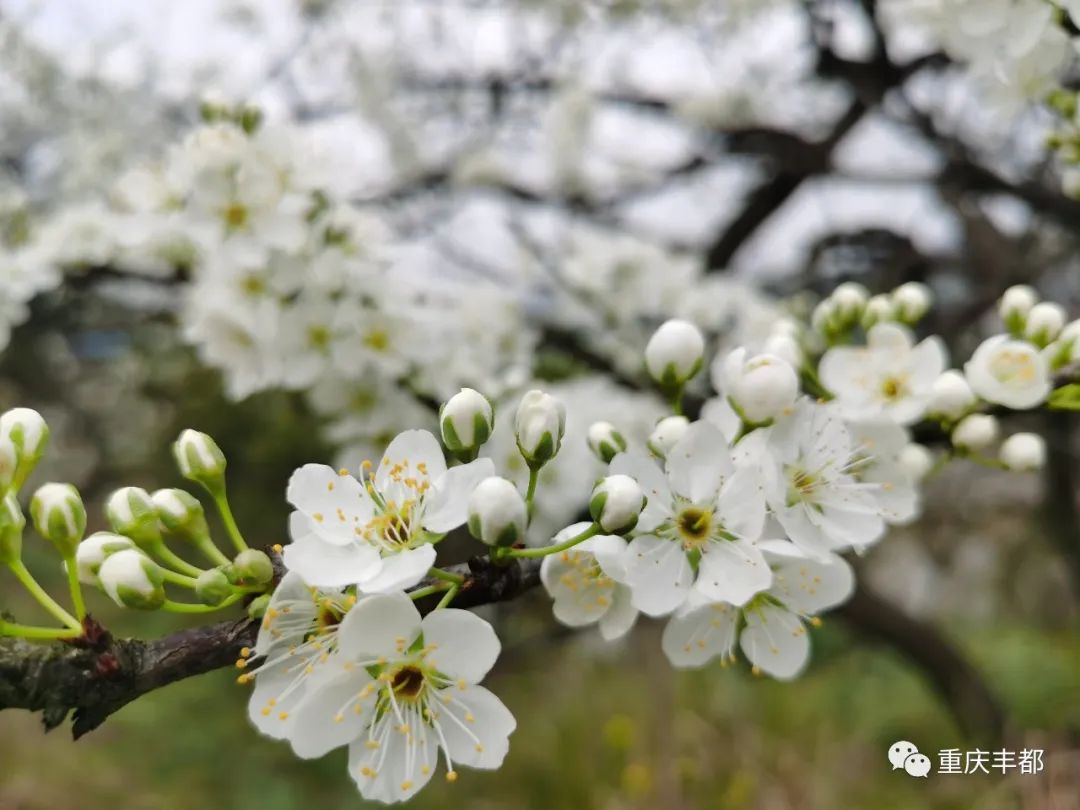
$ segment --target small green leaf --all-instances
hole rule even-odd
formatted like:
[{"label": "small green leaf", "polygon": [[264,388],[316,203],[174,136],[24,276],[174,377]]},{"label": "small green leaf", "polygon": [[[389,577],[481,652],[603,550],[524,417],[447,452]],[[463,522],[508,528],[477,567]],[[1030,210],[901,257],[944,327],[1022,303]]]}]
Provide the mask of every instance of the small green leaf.
[{"label": "small green leaf", "polygon": [[1080,384],[1073,383],[1064,386],[1052,392],[1048,401],[1048,408],[1055,410],[1063,410],[1080,411]]}]

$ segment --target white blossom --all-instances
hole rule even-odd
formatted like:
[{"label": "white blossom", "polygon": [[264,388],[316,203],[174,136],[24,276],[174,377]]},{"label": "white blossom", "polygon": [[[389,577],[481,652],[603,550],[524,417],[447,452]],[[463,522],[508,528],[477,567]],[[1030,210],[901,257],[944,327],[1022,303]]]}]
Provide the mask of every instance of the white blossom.
[{"label": "white blossom", "polygon": [[968,382],[975,393],[986,401],[1015,409],[1030,409],[1044,402],[1050,393],[1051,385],[1046,361],[1035,346],[1024,341],[1014,340],[1002,334],[988,339],[979,346],[965,365],[964,372]]},{"label": "white blossom", "polygon": [[365,467],[363,480],[324,465],[309,464],[296,470],[289,482],[287,498],[296,509],[290,519],[290,532],[293,542],[284,549],[285,566],[299,573],[307,583],[322,587],[357,586],[366,593],[393,591],[414,586],[433,564],[436,555],[431,540],[466,522],[468,497],[477,484],[495,471],[489,458],[448,469],[437,441],[429,431],[414,430],[401,433],[391,442],[372,476]]}]

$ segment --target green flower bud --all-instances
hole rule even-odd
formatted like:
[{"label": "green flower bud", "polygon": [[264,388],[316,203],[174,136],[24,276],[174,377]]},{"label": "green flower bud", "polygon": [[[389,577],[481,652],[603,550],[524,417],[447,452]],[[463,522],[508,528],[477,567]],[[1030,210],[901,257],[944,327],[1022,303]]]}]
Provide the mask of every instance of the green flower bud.
[{"label": "green flower bud", "polygon": [[566,413],[564,404],[555,398],[538,390],[532,390],[523,397],[515,416],[515,435],[519,450],[528,465],[534,469],[539,468],[556,456],[560,449],[565,430]]},{"label": "green flower bud", "polygon": [[590,514],[603,531],[612,534],[623,534],[632,530],[637,524],[641,512],[645,505],[645,498],[643,490],[636,480],[626,475],[617,474],[602,479],[594,488],[589,504]]},{"label": "green flower bud", "polygon": [[0,563],[9,564],[16,562],[21,558],[22,536],[26,521],[14,492],[9,492],[0,503]]},{"label": "green flower bud", "polygon": [[463,388],[440,407],[439,417],[441,434],[445,447],[456,456],[470,460],[475,457],[477,450],[490,438],[494,424],[494,410],[490,402],[481,393],[470,388]]},{"label": "green flower bud", "polygon": [[164,604],[166,597],[163,585],[163,575],[160,567],[140,551],[133,549],[116,551],[107,557],[99,569],[98,576],[102,588],[111,599],[122,607],[139,610],[156,610]]},{"label": "green flower bud", "polygon": [[102,565],[110,555],[119,551],[135,549],[135,545],[130,538],[108,532],[97,532],[84,539],[78,546],[75,553],[76,566],[79,580],[86,584],[99,585],[98,573]]},{"label": "green flower bud", "polygon": [[15,482],[19,463],[19,453],[14,443],[8,437],[0,437],[0,492],[5,492],[12,487]]},{"label": "green flower bud", "polygon": [[212,493],[224,488],[224,474],[226,467],[226,459],[215,441],[208,435],[188,428],[182,432],[173,446],[173,452],[180,472],[184,478],[201,484]]},{"label": "green flower bud", "polygon": [[592,424],[589,428],[587,434],[587,443],[591,451],[604,463],[609,463],[615,455],[626,450],[628,445],[624,437],[610,422],[600,421]]},{"label": "green flower bud", "polygon": [[202,504],[192,494],[180,489],[159,489],[152,494],[151,499],[157,510],[158,517],[167,530],[188,539],[201,539],[209,536],[209,529]]},{"label": "green flower bud", "polygon": [[146,490],[136,487],[124,487],[114,492],[108,499],[105,506],[106,517],[112,529],[117,533],[129,537],[141,547],[154,545],[162,540],[157,508]]},{"label": "green flower bud", "polygon": [[0,438],[9,439],[17,449],[17,468],[14,478],[14,484],[17,489],[24,482],[43,455],[49,438],[49,429],[44,419],[37,411],[27,408],[14,408],[0,415]]},{"label": "green flower bud", "polygon": [[32,497],[30,505],[30,514],[37,533],[52,543],[64,559],[72,557],[84,535],[86,527],[86,510],[79,492],[73,485],[65,483],[47,483],[39,488]]},{"label": "green flower bud", "polygon": [[249,618],[256,620],[262,619],[270,603],[272,594],[263,594],[253,599],[248,605],[247,610]]},{"label": "green flower bud", "polygon": [[274,574],[273,565],[268,555],[257,549],[247,549],[237,555],[232,564],[232,574],[236,584],[255,585],[267,584],[272,581]]},{"label": "green flower bud", "polygon": [[511,482],[498,476],[492,476],[482,481],[473,491],[469,499],[467,524],[470,532],[475,538],[488,545],[508,547],[524,539],[527,522],[527,507],[524,499]]},{"label": "green flower bud", "polygon": [[227,598],[233,594],[234,590],[225,572],[216,568],[205,571],[197,578],[195,586],[195,596],[203,603],[210,606],[215,606],[220,604]]}]

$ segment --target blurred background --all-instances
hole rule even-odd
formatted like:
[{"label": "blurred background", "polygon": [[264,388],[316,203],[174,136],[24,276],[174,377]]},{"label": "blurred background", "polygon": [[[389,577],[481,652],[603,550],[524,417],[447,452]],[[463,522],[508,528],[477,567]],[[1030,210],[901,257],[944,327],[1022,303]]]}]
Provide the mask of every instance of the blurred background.
[{"label": "blurred background", "polygon": [[[661,409],[641,379],[640,350],[656,323],[675,314],[697,321],[717,347],[760,344],[777,316],[800,314],[840,281],[855,280],[880,293],[910,279],[930,284],[939,303],[924,329],[944,336],[957,363],[995,326],[994,301],[1008,284],[1028,283],[1080,315],[1080,205],[1045,142],[1063,124],[1040,100],[1077,79],[1068,19],[1046,2],[953,3],[898,0],[537,0],[514,2],[287,0],[47,2],[0,0],[0,358],[0,407],[35,406],[53,428],[53,447],[33,481],[72,480],[87,498],[92,530],[103,528],[100,504],[116,486],[179,486],[167,446],[185,426],[211,433],[227,453],[234,509],[246,535],[264,545],[287,541],[284,485],[295,466],[314,460],[356,465],[398,429],[434,424],[429,406],[467,383],[506,398],[538,379],[566,399],[574,415],[564,457],[547,475],[544,531],[570,523],[595,472],[580,436],[590,420],[607,417],[638,436]],[[856,564],[869,593],[954,645],[1001,708],[1005,737],[987,741],[997,721],[938,693],[910,646],[871,634],[847,616],[825,617],[807,673],[789,685],[752,676],[745,666],[674,672],[658,648],[662,625],[642,620],[626,641],[606,646],[591,632],[568,634],[555,625],[543,593],[488,613],[505,645],[491,684],[520,722],[503,769],[430,784],[412,805],[478,808],[1070,808],[1080,806],[1080,476],[1075,419],[1030,414],[1008,428],[1043,431],[1052,448],[1045,473],[1017,476],[956,462],[933,481],[919,523],[897,530]],[[339,755],[308,763],[250,729],[235,674],[223,670],[142,697],[77,744],[25,712],[0,713],[0,809],[258,807],[268,810],[362,804]],[[331,211],[368,286],[317,291],[336,307],[352,296],[350,324],[387,323],[343,349],[349,359],[280,368],[312,279],[327,274],[328,228],[318,247],[281,247],[271,225],[247,242],[212,230],[197,208],[208,146],[191,133],[238,110],[259,109],[265,132],[288,132],[287,144],[259,147],[289,165],[291,183],[324,201],[306,224]],[[896,739],[912,740],[935,761],[940,748],[1044,748],[1043,773],[912,777],[891,771],[885,752]],[[92,611],[113,632],[151,639],[184,625],[176,616],[125,614],[92,595]],[[63,587],[50,551],[28,541],[27,563],[46,582]],[[27,622],[35,610],[9,582],[0,606]]]}]

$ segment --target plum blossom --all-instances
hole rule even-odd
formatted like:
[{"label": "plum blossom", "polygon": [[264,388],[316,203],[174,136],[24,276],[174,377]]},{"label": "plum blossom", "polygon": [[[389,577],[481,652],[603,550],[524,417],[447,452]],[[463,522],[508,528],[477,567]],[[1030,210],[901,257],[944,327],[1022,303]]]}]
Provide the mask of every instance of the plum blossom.
[{"label": "plum blossom", "polygon": [[[633,602],[631,589],[626,585],[626,541],[617,535],[599,535],[590,538],[570,549],[545,557],[541,565],[541,582],[554,601],[553,614],[558,621],[569,627],[581,627],[596,623],[603,639],[610,641],[624,636],[636,622],[638,611]],[[591,524],[583,521],[563,529],[552,540],[552,544],[559,544],[587,530]]]},{"label": "plum blossom", "polygon": [[760,485],[749,472],[735,468],[729,446],[718,428],[707,422],[693,423],[668,455],[663,470],[652,459],[638,452],[621,453],[612,460],[611,473],[628,475],[638,481],[648,498],[627,551],[626,580],[633,592],[634,606],[652,616],[664,615],[681,606],[693,590],[710,600],[742,604],[771,583],[771,573],[756,545],[765,520],[765,505]]},{"label": "plum blossom", "polygon": [[885,416],[900,424],[912,424],[924,415],[933,395],[933,384],[946,368],[946,350],[940,338],[934,335],[914,345],[910,334],[904,327],[890,323],[878,323],[868,331],[866,347],[839,346],[829,350],[821,360],[819,374],[824,386],[835,395],[837,404],[846,418],[863,419]]},{"label": "plum blossom", "polygon": [[1046,400],[1052,388],[1046,359],[1034,345],[1002,335],[997,335],[986,340],[978,347],[964,367],[965,376],[973,391],[986,401],[1016,409],[1029,409],[1037,406]]},{"label": "plum blossom", "polygon": [[867,465],[868,456],[853,439],[845,423],[833,407],[819,404],[805,398],[796,407],[794,414],[763,433],[759,431],[740,443],[740,451],[750,453],[752,447],[772,457],[769,463],[757,462],[754,468],[760,470],[769,506],[773,515],[793,542],[807,553],[821,555],[829,551],[864,547],[880,539],[885,529],[884,511],[879,496],[884,484],[860,480],[860,469]]},{"label": "plum blossom", "polygon": [[501,648],[491,625],[468,611],[442,608],[422,618],[413,602],[401,592],[365,597],[345,616],[337,630],[337,648],[324,665],[336,674],[312,684],[294,711],[295,719],[287,735],[295,753],[304,758],[319,757],[338,747],[349,746],[348,770],[365,799],[393,803],[408,799],[431,780],[440,752],[446,764],[448,781],[456,781],[458,765],[482,769],[499,768],[508,750],[509,736],[517,726],[513,715],[494,694],[478,684],[494,664]]},{"label": "plum blossom", "polygon": [[296,509],[290,519],[291,544],[283,551],[286,567],[301,574],[307,582],[324,588],[356,584],[365,594],[410,588],[420,580],[435,561],[435,550],[430,541],[466,522],[468,496],[480,481],[492,475],[495,469],[490,459],[481,459],[448,470],[437,440],[429,431],[413,430],[401,433],[390,443],[374,475],[367,475],[369,464],[362,480],[324,465],[309,464],[296,470],[288,485],[287,498]]},{"label": "plum blossom", "polygon": [[851,568],[842,558],[831,554],[819,559],[807,555],[789,542],[769,539],[760,544],[773,573],[771,586],[745,606],[737,607],[721,602],[703,602],[697,595],[672,617],[664,631],[662,645],[665,653],[675,667],[700,667],[717,657],[725,662],[733,660],[736,641],[753,667],[781,680],[793,679],[805,666],[809,656],[809,644],[805,622],[815,623],[818,614],[845,601],[854,589],[854,577]]}]

